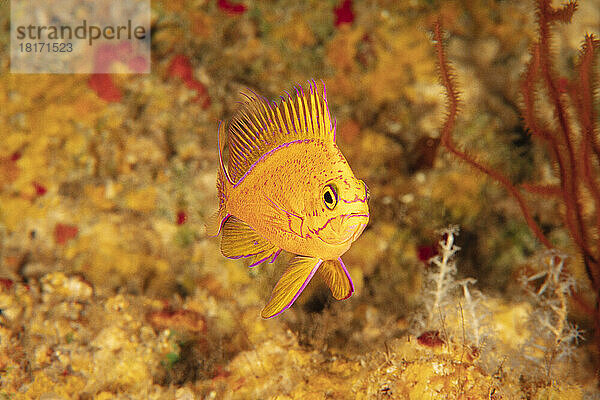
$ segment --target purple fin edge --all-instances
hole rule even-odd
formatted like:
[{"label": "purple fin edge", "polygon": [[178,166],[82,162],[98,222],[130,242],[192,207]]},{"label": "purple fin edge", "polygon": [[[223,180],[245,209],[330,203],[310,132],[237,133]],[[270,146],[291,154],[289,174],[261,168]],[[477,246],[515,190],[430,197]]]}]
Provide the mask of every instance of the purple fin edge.
[{"label": "purple fin edge", "polygon": [[272,258],[269,262],[269,264],[271,264],[276,260],[280,253],[281,253],[282,249],[280,249],[274,253]]},{"label": "purple fin edge", "polygon": [[349,281],[350,285],[350,290],[349,295],[344,298],[340,300],[343,300],[348,299],[354,292],[354,285],[349,273],[346,267],[341,258],[340,256],[338,259],[340,266],[341,266]]},{"label": "purple fin edge", "polygon": [[317,263],[313,268],[311,272],[304,282],[300,289],[298,290],[290,302],[283,308],[277,313],[271,316],[266,318],[266,319],[270,319],[275,317],[279,315],[289,308],[296,300],[303,291],[314,275],[322,263],[324,261],[319,259]]},{"label": "purple fin edge", "polygon": [[[248,266],[248,268],[252,268],[262,263],[272,256],[274,254],[272,253],[270,254],[269,254],[265,257]],[[279,251],[281,251],[280,249]]]},{"label": "purple fin edge", "polygon": [[212,235],[207,235],[210,237],[217,237],[221,232],[224,224],[227,219],[233,215],[228,213],[223,218],[220,223],[217,231],[216,234]]}]

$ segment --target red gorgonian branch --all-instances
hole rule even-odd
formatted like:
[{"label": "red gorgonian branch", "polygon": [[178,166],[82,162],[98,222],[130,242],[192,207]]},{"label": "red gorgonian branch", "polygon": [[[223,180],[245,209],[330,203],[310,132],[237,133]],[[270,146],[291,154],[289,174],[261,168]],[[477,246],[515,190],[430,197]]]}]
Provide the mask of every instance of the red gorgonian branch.
[{"label": "red gorgonian branch", "polygon": [[[600,353],[600,138],[594,101],[598,93],[598,78],[595,70],[600,41],[590,34],[586,35],[579,56],[574,77],[570,79],[559,76],[551,53],[552,27],[556,22],[569,23],[578,3],[572,1],[558,8],[553,7],[550,0],[536,0],[537,11],[538,39],[531,47],[531,59],[527,64],[519,86],[522,99],[521,115],[529,133],[547,148],[556,167],[555,171],[560,183],[556,185],[531,183],[518,185],[512,182],[506,174],[483,163],[479,157],[459,148],[452,139],[459,106],[459,97],[452,68],[447,58],[443,42],[441,25],[439,21],[433,26],[440,77],[447,97],[447,116],[441,131],[441,142],[451,153],[503,186],[517,202],[528,226],[540,242],[547,248],[553,248],[552,244],[535,219],[532,211],[524,197],[523,190],[535,195],[555,198],[562,204],[564,211],[563,222],[584,262],[587,275],[595,295],[595,306],[585,305],[583,299],[575,293],[575,298],[593,317],[595,328],[595,339]],[[539,109],[540,101],[553,109],[553,118],[549,121],[542,119]]]}]

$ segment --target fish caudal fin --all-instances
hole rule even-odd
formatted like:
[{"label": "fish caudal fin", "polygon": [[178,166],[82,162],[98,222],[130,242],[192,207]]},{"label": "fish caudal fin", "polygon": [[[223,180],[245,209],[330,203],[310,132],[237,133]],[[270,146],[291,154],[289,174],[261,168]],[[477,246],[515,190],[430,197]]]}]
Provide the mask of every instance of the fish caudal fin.
[{"label": "fish caudal fin", "polygon": [[292,305],[299,296],[320,266],[322,265],[323,261],[316,258],[301,256],[296,256],[290,263],[288,268],[278,282],[273,290],[272,295],[269,301],[260,314],[264,318],[271,318],[277,316]]},{"label": "fish caudal fin", "polygon": [[328,260],[324,261],[318,270],[318,274],[322,277],[325,282],[330,289],[334,298],[338,300],[343,300],[349,298],[354,291],[354,286],[349,274],[340,257],[336,260]]},{"label": "fish caudal fin", "polygon": [[219,165],[219,167],[217,174],[217,181],[216,185],[217,189],[217,195],[219,203],[218,211],[207,220],[206,227],[207,233],[211,236],[218,236],[225,221],[229,216],[226,210],[226,204],[228,188],[232,183],[227,171],[224,166],[222,155],[223,147],[225,143],[224,138],[224,134],[221,130],[221,123],[219,123],[218,132]]},{"label": "fish caudal fin", "polygon": [[233,216],[229,216],[226,220],[223,226],[223,236],[221,242],[221,252],[225,257],[234,259],[245,258],[250,258],[250,267],[257,265],[270,258],[281,250],[262,237],[257,232],[244,222]]}]

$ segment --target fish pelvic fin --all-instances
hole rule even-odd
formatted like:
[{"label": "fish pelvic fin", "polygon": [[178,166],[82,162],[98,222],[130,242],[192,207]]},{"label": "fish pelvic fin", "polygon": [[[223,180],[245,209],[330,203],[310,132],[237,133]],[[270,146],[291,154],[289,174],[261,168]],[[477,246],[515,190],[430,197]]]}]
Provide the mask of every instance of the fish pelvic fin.
[{"label": "fish pelvic fin", "polygon": [[216,184],[218,201],[218,211],[207,220],[206,226],[206,230],[209,236],[218,236],[225,221],[229,217],[226,208],[228,188],[232,185],[228,172],[225,168],[222,155],[223,150],[225,134],[221,129],[221,120],[218,127],[218,139],[219,161],[219,168],[217,174],[217,180]]},{"label": "fish pelvic fin", "polygon": [[310,281],[323,262],[322,260],[316,258],[303,256],[297,256],[292,259],[289,266],[274,288],[270,299],[261,312],[261,317],[267,319],[277,316],[290,307],[296,300]]},{"label": "fish pelvic fin", "polygon": [[330,113],[327,102],[325,84],[320,91],[316,82],[312,81],[309,85],[309,90],[305,91],[300,86],[296,91],[295,96],[286,93],[279,103],[271,102],[252,91],[248,93],[241,93],[247,98],[228,125],[229,167],[230,178],[234,182],[238,182],[263,155],[276,148],[291,142],[302,140],[320,140],[333,143],[335,139],[335,122]]},{"label": "fish pelvic fin", "polygon": [[229,216],[223,225],[223,234],[221,242],[221,252],[225,257],[233,259],[245,258],[249,260],[251,267],[255,266],[274,256],[280,249],[261,236],[251,227],[243,221],[233,216]]},{"label": "fish pelvic fin", "polygon": [[328,260],[324,261],[318,271],[319,276],[322,278],[330,289],[334,298],[338,300],[343,300],[348,298],[354,293],[354,286],[349,274],[341,258],[336,259],[338,260]]}]

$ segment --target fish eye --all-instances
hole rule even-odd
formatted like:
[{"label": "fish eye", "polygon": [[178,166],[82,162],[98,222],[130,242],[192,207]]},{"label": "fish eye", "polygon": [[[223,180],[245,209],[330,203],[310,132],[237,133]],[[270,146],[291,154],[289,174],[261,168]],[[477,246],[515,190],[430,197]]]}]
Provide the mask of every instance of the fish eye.
[{"label": "fish eye", "polygon": [[331,185],[326,185],[323,192],[323,199],[324,203],[328,209],[332,210],[336,207],[338,200],[337,192],[336,191],[335,186]]}]

